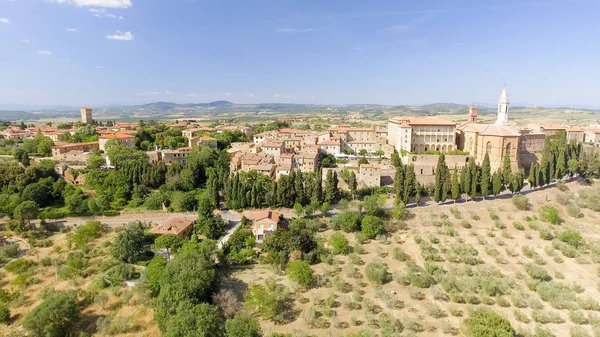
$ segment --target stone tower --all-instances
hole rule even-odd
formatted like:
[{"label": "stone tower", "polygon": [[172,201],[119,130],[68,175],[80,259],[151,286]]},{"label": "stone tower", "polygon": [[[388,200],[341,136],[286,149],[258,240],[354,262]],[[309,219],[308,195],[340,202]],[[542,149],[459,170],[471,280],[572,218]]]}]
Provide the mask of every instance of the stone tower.
[{"label": "stone tower", "polygon": [[497,119],[495,124],[498,125],[509,125],[509,106],[510,104],[506,87],[504,87],[498,105],[498,110]]},{"label": "stone tower", "polygon": [[85,124],[91,124],[92,122],[92,108],[86,107],[84,107],[80,109],[81,117],[81,122]]},{"label": "stone tower", "polygon": [[478,108],[475,106],[469,106],[469,110],[468,117],[470,122],[477,122],[478,120]]}]

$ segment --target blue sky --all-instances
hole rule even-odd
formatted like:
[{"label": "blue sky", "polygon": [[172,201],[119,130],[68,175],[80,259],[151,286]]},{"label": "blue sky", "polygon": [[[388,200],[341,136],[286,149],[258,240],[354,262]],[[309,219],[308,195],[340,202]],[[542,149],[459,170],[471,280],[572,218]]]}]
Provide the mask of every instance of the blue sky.
[{"label": "blue sky", "polygon": [[512,102],[541,105],[600,106],[598,90],[600,38],[600,0],[505,0],[501,1],[433,0],[410,1],[392,0],[237,0],[0,0],[0,104],[81,105],[127,104],[152,101],[203,102],[224,99],[238,103],[283,102],[338,104],[357,103],[402,104],[496,102],[506,82]]}]

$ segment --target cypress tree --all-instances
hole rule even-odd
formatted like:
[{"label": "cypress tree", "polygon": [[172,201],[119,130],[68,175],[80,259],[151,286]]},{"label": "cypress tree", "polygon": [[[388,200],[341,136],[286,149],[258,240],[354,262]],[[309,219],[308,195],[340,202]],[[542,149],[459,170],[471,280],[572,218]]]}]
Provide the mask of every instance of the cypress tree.
[{"label": "cypress tree", "polygon": [[417,182],[416,183],[415,200],[416,205],[418,208],[421,199],[422,189],[421,185]]},{"label": "cypress tree", "polygon": [[504,182],[507,186],[510,185],[512,172],[510,158],[508,154],[505,154],[503,164],[503,169],[502,173]]},{"label": "cypress tree", "polygon": [[559,149],[558,153],[558,157],[557,157],[555,174],[556,174],[555,178],[558,179],[562,179],[564,176],[567,170],[567,165],[565,155],[565,150],[563,149]]},{"label": "cypress tree", "polygon": [[[464,193],[468,194],[471,199],[474,199],[470,196],[473,195],[472,191],[473,189],[477,190],[478,181],[479,177],[479,169],[473,157],[469,157],[468,167],[469,167],[468,171],[470,176],[467,180],[470,184],[464,189]],[[476,198],[476,193],[475,196]]]},{"label": "cypress tree", "polygon": [[316,176],[314,180],[313,193],[312,197],[315,201],[316,203],[321,204],[323,201],[322,179],[322,171],[319,169]]},{"label": "cypress tree", "polygon": [[404,188],[404,184],[405,172],[404,167],[401,162],[396,168],[395,172],[394,183],[394,190],[397,201],[398,200],[402,198],[403,188]]},{"label": "cypress tree", "polygon": [[536,187],[537,163],[533,163],[530,168],[528,179],[528,182],[530,186],[530,190],[531,189]]},{"label": "cypress tree", "polygon": [[470,192],[470,197],[473,201],[477,196],[477,189],[478,185],[479,173],[477,169],[475,169],[472,178],[472,180]]},{"label": "cypress tree", "polygon": [[460,178],[460,183],[461,191],[464,193],[469,193],[467,192],[468,190],[469,192],[471,183],[470,178],[471,180],[471,174],[469,170],[469,166],[465,165],[461,171]]},{"label": "cypress tree", "polygon": [[303,205],[307,202],[305,202],[304,185],[304,179],[303,174],[301,171],[297,171],[295,176],[294,183],[295,198],[295,202]]},{"label": "cypress tree", "polygon": [[449,189],[449,185],[445,176],[449,175],[447,166],[445,162],[445,158],[444,154],[440,154],[438,158],[438,162],[436,166],[435,178],[434,193],[434,202],[444,202],[447,197],[447,193]]},{"label": "cypress tree", "polygon": [[402,200],[406,206],[408,204],[410,200],[410,196],[414,193],[416,181],[416,175],[414,169],[414,165],[410,164],[405,169],[405,173],[403,191],[403,196]]},{"label": "cypress tree", "polygon": [[355,173],[352,171],[349,178],[348,184],[352,198],[354,199],[356,194],[357,186],[357,182]]},{"label": "cypress tree", "polygon": [[486,152],[482,165],[481,170],[481,180],[480,185],[481,189],[481,193],[484,199],[489,193],[491,181],[491,168],[489,156]]},{"label": "cypress tree", "polygon": [[458,176],[458,170],[456,166],[455,166],[452,177],[451,198],[455,200],[457,200],[460,196],[460,186]]},{"label": "cypress tree", "polygon": [[498,171],[493,174],[492,179],[492,192],[494,196],[496,196],[501,192],[502,186],[502,174],[499,169]]}]

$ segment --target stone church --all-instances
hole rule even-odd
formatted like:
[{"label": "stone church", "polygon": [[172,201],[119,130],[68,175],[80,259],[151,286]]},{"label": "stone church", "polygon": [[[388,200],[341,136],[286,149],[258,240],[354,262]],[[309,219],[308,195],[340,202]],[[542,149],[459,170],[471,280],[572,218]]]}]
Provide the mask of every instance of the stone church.
[{"label": "stone church", "polygon": [[498,105],[497,121],[493,124],[482,124],[478,122],[478,113],[476,107],[469,107],[468,121],[462,124],[457,127],[457,145],[459,149],[470,153],[475,159],[478,164],[482,163],[486,153],[489,155],[492,173],[503,166],[504,157],[507,153],[510,158],[512,171],[516,171],[519,167],[519,151],[521,132],[510,125],[509,116],[509,108],[510,104],[506,87],[504,88],[501,95]]}]

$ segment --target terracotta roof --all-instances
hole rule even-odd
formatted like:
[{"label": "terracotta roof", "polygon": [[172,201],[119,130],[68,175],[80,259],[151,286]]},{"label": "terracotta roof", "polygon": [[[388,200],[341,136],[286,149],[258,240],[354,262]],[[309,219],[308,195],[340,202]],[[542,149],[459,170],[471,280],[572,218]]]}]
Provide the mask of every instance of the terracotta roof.
[{"label": "terracotta roof", "polygon": [[268,218],[274,221],[279,221],[279,214],[275,212],[273,212],[269,210],[262,210],[260,211],[256,211],[252,213],[252,219],[255,221],[264,219]]},{"label": "terracotta roof", "polygon": [[381,167],[380,165],[376,164],[362,164],[361,163],[360,168],[367,168],[380,169]]},{"label": "terracotta roof", "polygon": [[212,137],[203,135],[204,136],[201,136],[193,138],[194,139],[198,139],[206,141],[216,141],[216,139]]},{"label": "terracotta roof", "polygon": [[136,138],[133,136],[128,134],[120,133],[111,133],[113,134],[109,134],[98,137],[101,139],[127,139]]},{"label": "terracotta roof", "polygon": [[292,169],[292,165],[290,164],[279,164],[277,168],[277,171],[290,171]]},{"label": "terracotta roof", "polygon": [[255,166],[257,167],[255,169],[258,171],[271,171],[275,165],[273,164],[263,163],[265,164],[260,164]]},{"label": "terracotta roof", "polygon": [[57,146],[53,147],[56,148],[61,148],[65,149],[68,148],[84,146],[92,145],[96,145],[100,144],[96,141],[97,142],[90,142],[74,143],[70,143]]},{"label": "terracotta roof", "polygon": [[153,226],[150,232],[156,234],[162,235],[167,234],[171,234],[178,235],[187,230],[191,226],[193,222],[183,217],[179,217],[177,218],[173,218],[167,219],[164,223]]},{"label": "terracotta roof", "polygon": [[262,147],[281,147],[283,146],[283,142],[281,141],[265,141],[262,145]]},{"label": "terracotta roof", "polygon": [[451,121],[446,120],[438,117],[424,117],[402,116],[396,116],[398,117],[393,117],[388,120],[393,123],[400,124],[405,123],[409,125],[456,125],[456,123]]},{"label": "terracotta roof", "polygon": [[339,147],[340,143],[341,142],[332,140],[327,140],[325,141],[320,142],[316,145],[338,145]]}]

